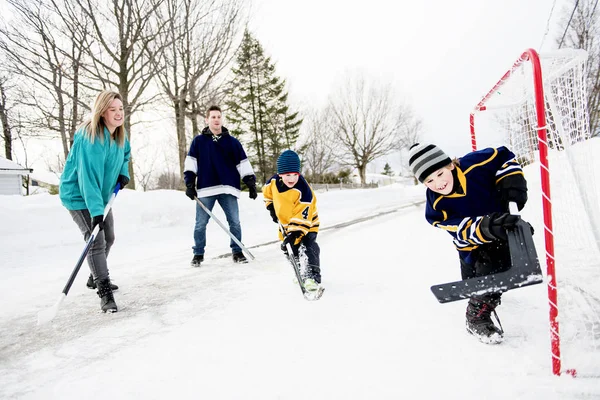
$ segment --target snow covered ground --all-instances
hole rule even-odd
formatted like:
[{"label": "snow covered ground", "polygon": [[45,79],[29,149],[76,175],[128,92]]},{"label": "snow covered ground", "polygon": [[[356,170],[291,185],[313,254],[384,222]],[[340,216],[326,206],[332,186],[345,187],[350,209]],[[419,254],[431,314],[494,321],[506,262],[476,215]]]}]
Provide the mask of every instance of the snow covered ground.
[{"label": "snow covered ground", "polygon": [[[257,258],[247,265],[234,265],[229,258],[216,258],[228,252],[228,236],[212,221],[208,228],[207,262],[198,269],[190,268],[194,205],[182,192],[167,191],[139,192],[124,190],[115,201],[116,242],[108,259],[112,278],[121,288],[114,294],[120,311],[115,314],[99,314],[99,298],[84,286],[89,272],[85,263],[57,316],[49,325],[36,326],[36,314],[56,301],[84,246],[81,236],[57,197],[44,194],[28,197],[0,196],[0,296],[3,310],[0,314],[0,399],[502,399],[600,399],[600,379],[552,376],[545,284],[508,292],[497,310],[507,334],[503,345],[484,345],[466,333],[464,326],[465,301],[439,305],[429,290],[430,285],[460,278],[457,256],[448,234],[429,226],[423,217],[424,188],[394,185],[376,189],[333,191],[317,193],[323,231],[319,235],[325,293],[319,302],[305,302],[295,282],[293,271],[275,244],[259,246],[276,239],[277,230],[260,200],[252,201],[245,195],[240,201],[243,241]],[[335,229],[326,228],[373,215],[378,217]],[[214,212],[225,221],[217,205]]]}]

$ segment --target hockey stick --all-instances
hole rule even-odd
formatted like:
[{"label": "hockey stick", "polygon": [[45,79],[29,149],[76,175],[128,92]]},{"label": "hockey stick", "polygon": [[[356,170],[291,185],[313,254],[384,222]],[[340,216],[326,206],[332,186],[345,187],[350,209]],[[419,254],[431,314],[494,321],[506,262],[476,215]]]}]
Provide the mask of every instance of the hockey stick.
[{"label": "hockey stick", "polygon": [[[511,262],[511,268],[506,271],[474,278],[432,286],[431,291],[440,303],[450,302],[469,298],[475,295],[483,295],[493,293],[501,293],[509,290],[542,283],[543,277],[529,224],[519,218],[514,229],[507,230],[508,244]],[[519,215],[516,204],[511,202],[509,206],[511,214]]]},{"label": "hockey stick", "polygon": [[[82,264],[85,259],[94,240],[99,232],[99,225],[96,225],[92,231],[80,256],[57,302],[51,307],[41,311],[38,314],[37,324],[40,325],[50,322],[57,314],[59,308],[66,297],[79,271]],[[104,219],[107,216],[115,199],[117,194],[120,189],[120,185],[118,182],[114,191],[109,199],[109,201],[104,210]]]},{"label": "hockey stick", "polygon": [[[324,287],[320,287],[314,295],[314,296],[310,294],[305,288],[302,282],[299,263],[297,261],[290,243],[286,243],[287,254],[286,257],[292,266],[296,275],[297,280],[304,298],[311,301],[320,299],[324,291]],[[282,224],[278,221],[279,228],[283,236],[285,237],[286,233],[284,228]]]},{"label": "hockey stick", "polygon": [[[286,244],[287,254],[286,256],[291,264],[295,272],[297,280],[304,298],[307,292],[302,283],[302,281],[299,266],[295,258],[293,250],[289,242]],[[285,230],[281,222],[278,222],[279,228],[284,238],[285,238],[286,234]]]},{"label": "hockey stick", "polygon": [[224,226],[224,225],[196,196],[195,199],[197,202],[211,218],[213,218],[218,224],[231,238],[253,261],[255,258],[249,250],[230,232],[228,228]]}]

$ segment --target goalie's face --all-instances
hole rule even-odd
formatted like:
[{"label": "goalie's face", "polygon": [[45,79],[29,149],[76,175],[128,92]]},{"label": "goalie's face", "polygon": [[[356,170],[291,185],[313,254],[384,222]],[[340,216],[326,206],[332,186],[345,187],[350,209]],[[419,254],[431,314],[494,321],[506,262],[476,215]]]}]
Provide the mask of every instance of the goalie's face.
[{"label": "goalie's face", "polygon": [[424,183],[429,189],[435,192],[443,195],[447,195],[451,193],[453,189],[454,180],[453,178],[452,171],[455,167],[453,163],[448,165],[436,171],[427,177]]},{"label": "goalie's face", "polygon": [[299,179],[299,174],[297,173],[287,173],[283,174],[279,174],[283,182],[287,187],[291,188],[295,186]]}]

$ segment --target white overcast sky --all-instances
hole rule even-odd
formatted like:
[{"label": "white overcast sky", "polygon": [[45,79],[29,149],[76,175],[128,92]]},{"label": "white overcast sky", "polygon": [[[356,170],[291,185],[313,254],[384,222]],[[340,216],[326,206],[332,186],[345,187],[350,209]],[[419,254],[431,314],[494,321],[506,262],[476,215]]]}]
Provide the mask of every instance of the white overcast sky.
[{"label": "white overcast sky", "polygon": [[[570,11],[571,3],[567,0],[514,0],[492,1],[482,0],[396,1],[374,0],[359,2],[336,0],[307,0],[294,2],[275,0],[255,0],[250,28],[276,63],[277,73],[288,81],[291,99],[300,107],[324,105],[330,92],[343,72],[360,71],[378,79],[391,82],[401,98],[410,103],[425,123],[425,141],[435,141],[454,157],[470,151],[469,132],[469,113],[482,97],[499,79],[525,49],[530,48],[546,50],[556,47],[554,37],[558,36],[556,24],[566,7]],[[544,38],[550,16],[550,31]]]}]

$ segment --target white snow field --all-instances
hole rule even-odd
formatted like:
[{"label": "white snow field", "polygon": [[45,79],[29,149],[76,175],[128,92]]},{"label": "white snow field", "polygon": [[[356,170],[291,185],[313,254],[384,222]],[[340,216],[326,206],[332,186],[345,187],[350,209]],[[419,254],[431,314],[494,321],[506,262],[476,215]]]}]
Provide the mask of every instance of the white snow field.
[{"label": "white snow field", "polygon": [[[114,294],[120,312],[113,314],[100,314],[98,295],[84,286],[90,270],[85,262],[57,317],[49,324],[37,326],[37,313],[55,304],[84,246],[80,233],[57,197],[44,194],[28,197],[0,196],[0,399],[271,399],[600,399],[600,378],[552,376],[546,284],[509,291],[497,311],[507,335],[501,345],[483,345],[464,330],[465,301],[440,305],[429,290],[430,285],[460,279],[458,257],[448,234],[427,224],[424,218],[424,188],[394,185],[375,189],[317,192],[322,229],[319,238],[325,295],[317,302],[303,300],[292,270],[276,244],[260,245],[276,240],[277,230],[260,198],[252,202],[245,192],[239,201],[244,241],[257,260],[241,266],[226,258],[216,258],[228,252],[229,238],[214,221],[209,222],[207,260],[200,269],[190,267],[195,204],[178,191],[139,192],[125,189],[114,201],[116,241],[108,260],[112,278],[121,288]],[[338,228],[332,226],[370,216],[378,217]],[[215,206],[215,214],[225,221],[219,206]]]}]

